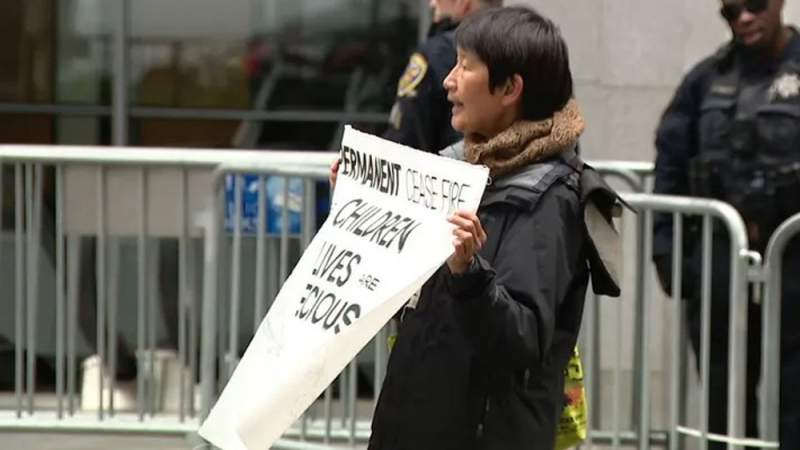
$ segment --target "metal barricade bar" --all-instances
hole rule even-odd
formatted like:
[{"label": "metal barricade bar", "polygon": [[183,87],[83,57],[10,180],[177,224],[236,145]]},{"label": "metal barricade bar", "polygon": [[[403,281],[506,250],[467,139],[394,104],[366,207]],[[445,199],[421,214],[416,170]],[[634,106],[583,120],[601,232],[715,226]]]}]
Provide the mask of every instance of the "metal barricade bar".
[{"label": "metal barricade bar", "polygon": [[[224,239],[222,184],[224,174],[259,174],[257,200],[261,207],[267,194],[266,175],[287,178],[279,194],[283,207],[279,221],[282,230],[278,238],[268,236],[266,208],[259,207],[255,236],[256,266],[253,330],[258,326],[279,286],[287,278],[294,249],[308,246],[314,231],[313,180],[327,180],[328,164],[336,154],[314,155],[310,162],[307,154],[277,155],[266,152],[224,152],[225,162],[219,152],[121,149],[120,153],[99,149],[44,149],[40,147],[0,146],[0,161],[15,164],[15,248],[15,313],[16,403],[15,420],[0,419],[0,428],[55,430],[129,431],[148,433],[192,433],[207,414],[221,385],[216,380],[216,365],[223,362],[220,381],[225,380],[236,363],[244,330],[237,311],[244,305],[241,275],[242,242],[241,189],[234,189],[235,214],[231,245]],[[68,207],[63,197],[56,199],[56,275],[59,297],[56,301],[56,336],[67,338],[56,350],[57,395],[58,405],[52,420],[32,402],[37,389],[31,379],[34,351],[24,352],[24,348],[36,349],[35,307],[29,301],[38,266],[29,245],[40,234],[42,193],[33,186],[41,180],[41,168],[30,170],[30,165],[56,165],[56,194],[62,194],[65,168],[73,164],[107,168],[97,172],[97,233],[104,237],[96,243],[98,334],[105,334],[98,342],[111,365],[111,390],[100,388],[97,417],[89,421],[73,401],[76,395],[77,324],[80,239],[66,230]],[[178,327],[179,394],[177,417],[159,415],[155,390],[157,294],[155,273],[158,248],[150,245],[157,234],[151,227],[150,202],[156,200],[149,189],[151,170],[163,167],[180,168],[179,192],[175,195],[179,269],[178,275]],[[117,273],[116,239],[110,230],[112,202],[105,188],[110,181],[112,168],[127,166],[136,171],[138,188],[130,192],[140,210],[135,222],[137,305],[135,422],[127,426],[112,397],[116,362]],[[746,286],[746,235],[735,211],[722,203],[695,199],[660,197],[637,193],[624,195],[625,201],[645,212],[635,219],[640,238],[635,298],[642,299],[638,316],[644,318],[650,307],[645,299],[651,285],[645,274],[650,260],[652,213],[665,211],[673,213],[676,227],[682,214],[704,215],[709,235],[712,217],[723,220],[732,236],[731,321],[746,323],[746,311],[739,311]],[[619,446],[677,446],[679,436],[690,434],[679,411],[684,383],[671,384],[668,429],[650,429],[650,406],[647,358],[648,338],[640,322],[636,326],[642,337],[636,350],[633,430],[621,430],[622,405],[618,395],[614,395],[614,430],[591,429],[590,443]],[[321,399],[285,436],[324,443],[363,443],[369,436],[368,422],[358,419],[358,365],[353,361],[339,377],[339,405],[335,405],[334,386],[328,387]],[[225,163],[213,172],[210,196],[214,211],[207,215],[202,295],[195,313],[191,232],[189,171],[199,167],[210,172],[219,163]],[[735,377],[745,360],[742,344],[747,328],[731,327],[731,403],[728,419],[735,446],[743,435],[743,376]],[[607,177],[619,178],[635,191],[647,191],[652,163],[597,163],[591,164]],[[587,306],[594,348],[584,354],[593,362],[586,378],[590,396],[599,393],[599,336],[598,305]],[[291,234],[289,177],[303,178],[302,225],[299,235]],[[378,397],[388,355],[384,329],[375,340],[374,402]],[[195,411],[194,371],[199,338],[200,403]],[[615,393],[622,391],[621,357],[618,351],[615,366]],[[316,444],[283,440],[282,447],[310,448]],[[229,286],[220,266],[231,257]],[[673,270],[673,283],[680,298],[680,270]],[[686,347],[686,334],[675,335],[673,345]],[[670,366],[671,378],[686,371],[680,366]],[[700,438],[713,438],[704,426]],[[680,267],[680,254],[674,256],[673,267]],[[67,395],[66,414],[62,414],[63,395]],[[617,342],[622,342],[621,327],[617,327]],[[104,383],[101,364],[99,384]]]},{"label": "metal barricade bar", "polygon": [[[682,239],[682,214],[705,216],[703,255],[711,255],[711,218],[722,219],[732,236],[731,293],[745,292],[748,280],[747,262],[752,262],[756,268],[760,265],[760,255],[748,250],[746,236],[742,222],[735,210],[719,202],[688,198],[634,194],[623,194],[624,199],[639,209],[644,208],[644,214],[640,213],[636,221],[643,245],[639,245],[636,264],[639,277],[633,300],[644,304],[637,312],[636,331],[643,330],[648,299],[643,295],[650,292],[650,288],[640,289],[648,283],[646,271],[650,264],[652,246],[649,235],[652,231],[651,212],[672,212],[676,233],[673,243],[673,303],[675,310],[674,328],[670,333],[674,354],[686,355],[687,338],[683,324],[682,279],[682,250],[678,244]],[[597,414],[590,414],[588,445],[610,445],[614,448],[635,442],[636,448],[648,448],[652,445],[662,445],[671,448],[681,448],[680,440],[683,435],[697,436],[683,431],[689,429],[682,425],[685,421],[686,369],[681,358],[674,359],[668,368],[671,381],[668,395],[667,418],[667,440],[652,439],[661,431],[650,430],[649,403],[639,395],[653,395],[646,384],[648,345],[645,341],[637,350],[638,361],[634,363],[634,373],[639,377],[638,409],[632,418],[633,431],[622,431],[619,418],[620,371],[619,352],[613,366],[612,430],[602,430],[593,424]],[[728,420],[733,438],[723,437],[722,441],[730,444],[732,448],[740,448],[741,444],[773,448],[773,442],[744,439],[744,374],[742,365],[746,359],[744,352],[730,350],[730,366],[740,368],[729,371],[730,396],[742,405],[731,404]],[[597,340],[600,334],[596,324],[600,317],[591,301],[586,310],[588,345],[589,370],[586,377],[587,387],[590,396],[596,396],[600,386],[594,378],[599,376],[599,355],[593,355],[598,349]],[[734,306],[731,321],[740,325],[731,327],[729,342],[731,348],[745,348],[746,338],[746,305],[744,311]],[[611,168],[603,176],[620,178],[633,190],[646,185],[647,172],[634,175]],[[707,431],[707,423],[701,426],[705,431],[699,431],[703,448],[708,441],[719,441],[718,437]],[[710,259],[706,258],[703,270],[705,291],[710,290]],[[708,380],[708,369],[701,368],[701,379]],[[732,296],[730,300],[732,305],[746,304]],[[705,332],[709,329],[710,318],[706,312]],[[619,323],[617,329],[617,347],[621,339]],[[708,411],[707,398],[700,407]],[[707,291],[704,303],[710,303],[710,295]],[[707,337],[705,349],[701,354],[708,355]],[[707,414],[701,411],[702,420],[706,420]]]},{"label": "metal barricade bar", "polygon": [[[197,173],[211,173],[216,166],[225,161],[257,162],[281,168],[288,163],[327,169],[335,154],[324,152],[238,152],[180,149],[144,149],[93,147],[0,145],[0,170],[10,166],[14,172],[0,171],[0,207],[13,214],[12,228],[1,230],[11,236],[12,251],[0,247],[0,258],[11,262],[14,271],[6,273],[2,294],[11,320],[7,330],[0,330],[13,341],[11,370],[14,380],[8,401],[0,412],[0,430],[72,431],[105,433],[192,434],[198,428],[200,407],[211,399],[200,398],[201,406],[195,403],[194,374],[198,364],[199,315],[194,312],[194,255],[192,237],[198,236],[198,228],[191,218],[198,193]],[[155,239],[166,234],[154,223],[153,209],[166,202],[171,204],[175,213],[166,214],[177,234],[167,235],[178,243],[177,284],[177,320],[169,319],[167,326],[177,331],[178,397],[167,412],[155,376],[162,376],[156,351],[160,322],[157,281],[159,247],[152,247]],[[122,387],[114,374],[120,366],[117,336],[126,327],[134,327],[132,354],[136,360],[133,403],[121,402],[116,392]],[[134,313],[127,317],[120,307],[122,260],[126,238],[133,238],[135,264],[123,275],[134,282],[130,291]],[[52,351],[54,385],[50,394],[37,383],[41,355]],[[164,179],[164,171],[177,171],[178,192],[165,201],[152,184]],[[88,381],[94,405],[89,411],[80,399],[78,375],[92,367],[96,370]],[[88,348],[81,337],[84,324],[97,339],[88,352],[100,354],[92,366],[80,361]],[[119,232],[120,194],[134,205],[124,232]],[[95,294],[91,325],[83,318],[87,290]],[[43,334],[42,324],[52,304],[52,331]],[[83,267],[96,274],[89,285],[82,279]],[[82,236],[96,236],[87,253]],[[74,190],[76,181],[88,186],[81,193]],[[74,211],[77,201],[88,214]],[[120,179],[128,189],[120,192]],[[310,240],[312,228],[303,231]],[[48,258],[38,256],[46,251]]]},{"label": "metal barricade bar", "polygon": [[22,164],[15,164],[15,241],[16,245],[15,252],[16,263],[15,304],[15,376],[16,412],[18,418],[22,417],[23,364],[23,354],[22,349],[25,344],[23,336],[24,292],[25,284],[23,280],[24,275],[23,228],[23,181],[24,173]]},{"label": "metal barricade bar", "polygon": [[[728,232],[731,244],[730,317],[728,392],[728,434],[736,439],[744,437],[745,392],[744,387],[746,352],[747,278],[747,264],[751,256],[749,251],[746,231],[743,221],[737,212],[729,205],[718,201],[692,198],[635,194],[623,194],[624,200],[642,213],[663,212],[703,216],[702,308],[703,324],[701,375],[703,398],[701,402],[701,449],[706,447],[708,440],[707,412],[708,408],[707,389],[708,379],[710,312],[711,222],[712,218],[721,220]],[[646,413],[643,413],[639,424],[644,430],[649,424]],[[647,448],[649,442],[643,442],[640,435],[639,448]],[[645,230],[646,234],[652,234],[652,226]],[[740,448],[734,441],[729,448]],[[650,255],[650,249],[646,248],[645,254]]]},{"label": "metal barricade bar", "polygon": [[800,214],[796,214],[782,223],[771,236],[766,249],[764,260],[763,271],[766,276],[765,280],[763,308],[762,313],[763,329],[761,375],[761,382],[762,390],[760,395],[759,414],[759,428],[764,440],[777,442],[779,438],[780,409],[781,327],[781,301],[783,260],[785,251],[790,241],[800,234]]},{"label": "metal barricade bar", "polygon": [[[148,217],[147,200],[147,174],[143,167],[138,174],[138,183],[139,217],[137,241],[137,251],[138,255],[137,264],[137,318],[137,354],[139,358],[144,358],[146,342],[145,343],[147,308],[147,297],[146,286],[148,285],[147,270],[146,271],[148,257],[146,236],[148,235],[147,222]],[[139,421],[143,421],[145,414],[145,381],[144,364],[137,364],[137,408]]]},{"label": "metal barricade bar", "polygon": [[685,376],[686,370],[683,363],[685,359],[678,356],[688,354],[687,334],[683,325],[684,321],[684,307],[682,294],[683,231],[683,219],[681,214],[676,212],[673,216],[672,281],[672,300],[675,316],[672,332],[673,339],[672,343],[674,356],[670,368],[670,377],[672,381],[670,386],[669,415],[669,450],[677,450],[680,446],[680,436],[678,428],[682,422],[686,420],[685,414],[686,380]]},{"label": "metal barricade bar", "polygon": [[650,188],[648,182],[652,177],[654,173],[654,164],[649,162],[620,161],[604,160],[599,161],[590,161],[586,163],[607,179],[610,178],[621,180],[635,193],[647,193]]}]

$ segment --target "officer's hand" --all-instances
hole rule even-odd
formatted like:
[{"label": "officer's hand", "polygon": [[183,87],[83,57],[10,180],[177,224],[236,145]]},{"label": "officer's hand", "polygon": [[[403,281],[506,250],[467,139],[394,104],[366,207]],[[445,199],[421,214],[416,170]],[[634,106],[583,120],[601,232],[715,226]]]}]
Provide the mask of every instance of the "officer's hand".
[{"label": "officer's hand", "polygon": [[331,165],[330,167],[329,180],[331,187],[332,191],[335,187],[336,182],[340,163],[340,159],[338,157]]},{"label": "officer's hand", "polygon": [[467,270],[475,255],[482,247],[487,240],[487,236],[476,214],[465,211],[458,211],[447,220],[457,227],[452,231],[455,238],[453,242],[454,248],[454,253],[448,258],[447,263],[451,273],[456,274],[462,274]]}]

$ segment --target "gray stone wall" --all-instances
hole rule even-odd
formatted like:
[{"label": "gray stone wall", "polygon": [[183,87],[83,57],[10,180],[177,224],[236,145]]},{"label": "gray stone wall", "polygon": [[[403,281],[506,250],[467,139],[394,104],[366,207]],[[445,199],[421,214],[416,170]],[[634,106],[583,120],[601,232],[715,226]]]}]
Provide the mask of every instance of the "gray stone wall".
[{"label": "gray stone wall", "polygon": [[509,0],[505,4],[524,4],[535,8],[552,19],[561,27],[570,48],[572,69],[576,82],[576,95],[581,103],[587,120],[587,130],[583,140],[584,150],[589,159],[615,159],[649,161],[654,158],[653,139],[654,130],[660,116],[682,76],[700,59],[711,52],[727,39],[728,29],[717,13],[718,3],[713,0]]}]

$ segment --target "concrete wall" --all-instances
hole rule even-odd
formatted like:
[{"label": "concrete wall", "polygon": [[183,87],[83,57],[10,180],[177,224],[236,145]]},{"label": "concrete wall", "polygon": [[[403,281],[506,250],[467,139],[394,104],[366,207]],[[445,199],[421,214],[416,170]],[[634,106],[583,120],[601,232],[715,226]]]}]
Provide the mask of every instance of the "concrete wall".
[{"label": "concrete wall", "polygon": [[561,27],[570,48],[572,68],[576,83],[576,95],[582,105],[588,123],[583,145],[588,157],[594,159],[618,159],[651,161],[653,157],[653,133],[659,117],[683,74],[699,59],[712,51],[726,39],[728,29],[716,13],[717,3],[713,0],[508,0],[506,4],[524,4],[535,8],[552,19]]},{"label": "concrete wall", "polygon": [[[718,14],[719,3],[715,0],[506,0],[505,5],[521,4],[533,7],[552,19],[561,27],[570,48],[573,73],[576,80],[576,94],[582,105],[588,126],[583,142],[586,154],[593,159],[620,159],[650,161],[654,158],[653,135],[657,122],[682,76],[704,56],[710,54],[728,38],[729,30]],[[800,3],[786,0],[785,18],[788,23],[800,23]]]}]

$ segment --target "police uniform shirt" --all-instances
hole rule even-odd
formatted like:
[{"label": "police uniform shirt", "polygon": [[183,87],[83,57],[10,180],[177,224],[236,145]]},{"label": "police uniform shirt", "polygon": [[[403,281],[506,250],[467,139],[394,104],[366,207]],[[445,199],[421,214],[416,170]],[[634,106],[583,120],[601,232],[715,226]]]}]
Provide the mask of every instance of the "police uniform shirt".
[{"label": "police uniform shirt", "polygon": [[[792,27],[790,39],[780,57],[773,61],[756,61],[737,45],[729,44],[713,55],[698,64],[686,75],[661,120],[656,135],[657,159],[655,193],[677,195],[693,195],[718,198],[736,205],[735,196],[757,187],[758,180],[753,176],[766,166],[791,165],[800,160],[800,35]],[[716,192],[696,192],[691,174],[692,164],[701,154],[718,158],[730,166]],[[671,252],[671,218],[657,218],[655,252],[665,254]],[[768,230],[760,230],[749,237],[764,243],[769,235]],[[740,210],[745,217],[748,212]]]},{"label": "police uniform shirt", "polygon": [[455,30],[457,24],[449,22],[436,28],[431,35],[411,57],[405,71],[398,82],[397,97],[390,116],[390,125],[384,137],[390,140],[422,150],[434,153],[461,139],[461,135],[450,125],[452,104],[447,100],[447,93],[443,86],[443,81],[456,63]]}]

